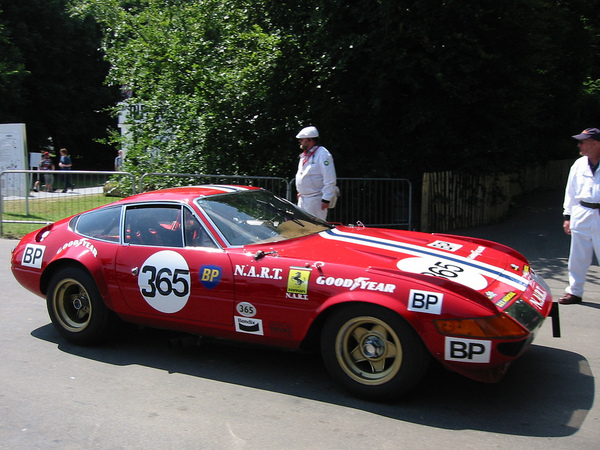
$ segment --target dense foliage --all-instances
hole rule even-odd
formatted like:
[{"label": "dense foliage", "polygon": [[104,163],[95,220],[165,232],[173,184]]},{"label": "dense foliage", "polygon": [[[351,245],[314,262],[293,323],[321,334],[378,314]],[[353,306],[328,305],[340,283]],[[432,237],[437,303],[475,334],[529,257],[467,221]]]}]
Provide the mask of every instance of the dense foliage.
[{"label": "dense foliage", "polygon": [[22,101],[22,84],[24,79],[27,75],[21,54],[18,48],[12,45],[10,41],[9,34],[1,21],[0,24],[0,95],[2,99],[2,106],[0,109],[0,122],[2,119],[2,111],[15,110]]},{"label": "dense foliage", "polygon": [[98,25],[92,17],[76,18],[69,13],[66,0],[0,0],[0,103],[0,123],[26,123],[29,150],[37,152],[49,145],[54,145],[56,155],[60,147],[68,147],[77,168],[110,170],[115,154],[114,148],[98,144],[95,140],[106,137],[106,128],[116,123],[107,109],[112,106],[120,99],[119,89],[106,87],[105,80],[108,70],[108,63],[100,49],[102,33]]},{"label": "dense foliage", "polygon": [[268,77],[278,56],[277,37],[264,33],[259,26],[249,23],[246,12],[230,1],[185,2],[144,2],[144,7],[121,8],[118,1],[102,1],[95,2],[94,12],[106,29],[106,53],[112,64],[110,81],[132,91],[134,95],[125,103],[138,114],[132,114],[132,139],[127,142],[127,162],[130,170],[190,173],[235,173],[268,170],[269,161],[278,164],[276,156],[268,147],[256,149],[257,135],[265,128],[259,124],[267,119],[262,113],[268,100]]},{"label": "dense foliage", "polygon": [[[191,173],[241,173],[292,177],[299,151],[294,135],[302,126],[317,125],[324,143],[334,155],[339,176],[397,176],[418,179],[423,171],[465,169],[473,172],[515,169],[521,164],[573,156],[576,151],[568,137],[588,126],[600,126],[597,61],[597,0],[351,0],[336,2],[329,0],[107,0],[71,0],[74,21],[93,42],[96,22],[103,31],[103,49],[110,64],[108,83],[131,94],[126,103],[134,112],[126,145],[128,170]],[[19,54],[10,59],[14,71],[19,68]],[[51,0],[47,5],[59,5],[62,0]],[[40,111],[52,113],[44,104]]]}]

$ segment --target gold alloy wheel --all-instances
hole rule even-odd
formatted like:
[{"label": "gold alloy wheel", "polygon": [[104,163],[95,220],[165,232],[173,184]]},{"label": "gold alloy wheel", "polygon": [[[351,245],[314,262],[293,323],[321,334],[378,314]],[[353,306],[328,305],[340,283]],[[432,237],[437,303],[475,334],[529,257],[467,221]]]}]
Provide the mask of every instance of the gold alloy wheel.
[{"label": "gold alloy wheel", "polygon": [[72,278],[63,279],[55,288],[53,295],[53,308],[57,319],[65,330],[72,332],[79,332],[85,329],[89,325],[92,315],[92,308],[88,293],[84,286],[76,280]]},{"label": "gold alloy wheel", "polygon": [[342,370],[352,379],[364,385],[381,385],[393,379],[399,371],[403,360],[403,354],[402,345],[395,331],[385,322],[377,318],[368,316],[359,316],[348,320],[339,330],[336,337],[337,360]]}]

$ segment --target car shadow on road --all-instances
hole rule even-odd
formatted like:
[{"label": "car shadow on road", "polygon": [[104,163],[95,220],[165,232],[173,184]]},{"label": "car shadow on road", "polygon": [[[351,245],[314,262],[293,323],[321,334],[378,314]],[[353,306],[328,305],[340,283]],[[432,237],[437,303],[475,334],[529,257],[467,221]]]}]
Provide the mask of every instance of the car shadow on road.
[{"label": "car shadow on road", "polygon": [[498,384],[483,384],[445,370],[438,364],[433,364],[423,381],[410,395],[392,404],[367,402],[353,397],[340,389],[328,376],[319,355],[270,348],[208,338],[204,338],[198,346],[198,339],[161,330],[128,328],[117,340],[103,346],[93,347],[81,347],[71,344],[56,333],[52,324],[35,329],[31,334],[36,338],[56,344],[59,350],[71,355],[117,366],[137,365],[153,369],[278,393],[355,409],[406,422],[449,430],[474,430],[519,436],[560,437],[572,435],[579,430],[593,405],[594,395],[594,380],[588,361],[581,355],[572,352],[536,345],[515,362],[504,379]]}]

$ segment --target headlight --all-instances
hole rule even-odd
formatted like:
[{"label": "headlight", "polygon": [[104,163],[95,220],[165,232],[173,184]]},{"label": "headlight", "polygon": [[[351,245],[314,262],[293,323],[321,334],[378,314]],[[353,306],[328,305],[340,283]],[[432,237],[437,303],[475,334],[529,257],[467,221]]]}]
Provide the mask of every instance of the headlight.
[{"label": "headlight", "polygon": [[523,300],[519,299],[507,308],[506,307],[505,313],[514,319],[525,327],[530,331],[535,330],[543,321],[544,317],[533,307]]}]

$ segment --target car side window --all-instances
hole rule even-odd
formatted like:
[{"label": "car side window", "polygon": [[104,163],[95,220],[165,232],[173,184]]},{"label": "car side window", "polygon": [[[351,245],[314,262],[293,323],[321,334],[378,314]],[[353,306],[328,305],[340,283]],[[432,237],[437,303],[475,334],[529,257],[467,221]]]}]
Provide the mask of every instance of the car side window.
[{"label": "car side window", "polygon": [[205,247],[216,248],[216,245],[207,232],[194,215],[186,208],[184,208],[184,226],[185,246],[200,247]]},{"label": "car side window", "polygon": [[136,245],[174,247],[183,247],[183,235],[181,223],[181,206],[177,205],[139,205],[128,207],[125,214],[125,243]]},{"label": "car side window", "polygon": [[120,238],[120,226],[121,207],[108,208],[97,210],[85,213],[80,216],[76,223],[74,231],[80,235],[100,240],[112,242],[119,242]]}]

